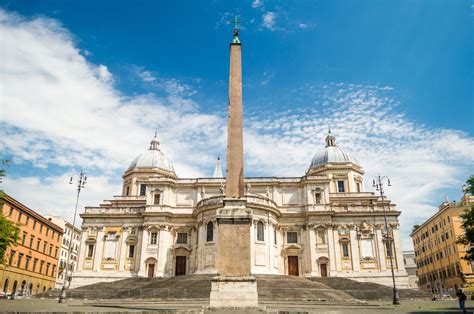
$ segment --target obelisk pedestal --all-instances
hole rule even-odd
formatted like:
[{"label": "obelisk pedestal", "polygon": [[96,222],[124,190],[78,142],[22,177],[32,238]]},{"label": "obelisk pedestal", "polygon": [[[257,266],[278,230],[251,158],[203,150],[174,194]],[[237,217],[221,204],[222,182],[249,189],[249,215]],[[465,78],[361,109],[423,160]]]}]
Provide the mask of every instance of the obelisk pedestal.
[{"label": "obelisk pedestal", "polygon": [[218,275],[212,279],[210,302],[210,308],[258,308],[258,298],[256,278],[251,276],[251,257],[250,236],[251,210],[246,207],[246,201],[244,197],[243,131],[242,122],[242,83],[241,60],[241,44],[238,36],[237,19],[235,24],[233,41],[230,45],[229,109],[228,118],[228,134],[226,180],[225,197],[223,201],[223,207],[217,210],[217,271]]},{"label": "obelisk pedestal", "polygon": [[217,216],[218,232],[218,257],[217,262],[218,276],[212,278],[212,282],[210,298],[210,307],[217,308],[227,307],[238,308],[253,308],[258,307],[258,295],[256,278],[251,275],[250,229],[251,215],[250,210],[246,208],[246,201],[243,199],[227,198],[224,201],[224,207],[218,210]]}]

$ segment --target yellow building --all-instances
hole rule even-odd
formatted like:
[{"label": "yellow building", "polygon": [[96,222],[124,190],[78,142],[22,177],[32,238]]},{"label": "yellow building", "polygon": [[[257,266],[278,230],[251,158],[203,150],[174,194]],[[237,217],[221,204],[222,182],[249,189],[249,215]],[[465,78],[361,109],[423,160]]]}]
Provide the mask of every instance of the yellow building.
[{"label": "yellow building", "polygon": [[0,192],[0,205],[4,217],[20,225],[19,241],[16,246],[9,247],[5,255],[4,264],[0,264],[0,280],[2,292],[10,293],[34,294],[54,288],[58,269],[58,260],[63,230],[59,227],[5,193]]},{"label": "yellow building", "polygon": [[421,289],[440,294],[446,292],[453,294],[457,288],[464,287],[474,283],[473,271],[471,263],[461,258],[466,254],[466,246],[456,243],[457,238],[463,234],[463,230],[461,226],[462,222],[460,215],[474,203],[474,196],[465,195],[460,202],[443,202],[439,207],[439,211],[414,230],[411,235],[414,245],[419,285]]}]

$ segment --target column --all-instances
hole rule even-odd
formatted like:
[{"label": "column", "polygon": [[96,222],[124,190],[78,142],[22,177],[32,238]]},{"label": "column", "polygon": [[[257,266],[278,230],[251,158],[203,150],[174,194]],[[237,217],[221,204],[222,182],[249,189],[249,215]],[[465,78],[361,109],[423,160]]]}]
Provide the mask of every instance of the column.
[{"label": "column", "polygon": [[360,255],[358,243],[357,234],[356,230],[351,229],[350,232],[351,248],[352,254],[351,254],[353,266],[353,271],[356,272],[360,272]]},{"label": "column", "polygon": [[382,234],[382,230],[380,229],[376,229],[376,239],[377,243],[379,260],[380,268],[381,271],[386,271],[387,269],[387,262],[385,256],[385,247]]},{"label": "column", "polygon": [[103,228],[99,228],[98,231],[96,240],[96,244],[94,258],[93,270],[96,271],[100,270],[100,266],[102,258],[102,254],[104,242],[104,233]]},{"label": "column", "polygon": [[307,252],[309,263],[309,267],[308,271],[310,276],[316,276],[320,275],[319,272],[317,265],[316,259],[318,258],[316,250],[316,237],[315,230],[310,228],[307,229],[308,234],[307,239],[308,237],[308,244],[309,250],[307,250],[308,254]]},{"label": "column", "polygon": [[[394,248],[394,254],[396,257],[396,264],[398,271],[403,271],[404,269],[403,254],[401,245],[400,240],[400,233],[399,229],[394,229],[393,232],[394,243],[393,241]],[[394,265],[395,267],[395,262]]]},{"label": "column", "polygon": [[85,243],[86,243],[87,235],[88,234],[87,229],[83,229],[82,232],[80,240],[80,244],[78,254],[78,261],[77,270],[79,271],[83,271],[84,269],[84,260],[87,253],[87,249],[88,249]]},{"label": "column", "polygon": [[141,247],[139,261],[139,270],[138,275],[141,276],[146,277],[146,267],[145,262],[146,256],[146,252],[148,244],[149,232],[147,227],[145,227],[142,231],[142,235],[140,243],[141,243]]},{"label": "column", "polygon": [[329,274],[331,276],[335,274],[336,270],[336,256],[335,251],[339,250],[338,249],[338,243],[336,243],[334,232],[335,234],[335,230],[331,227],[327,229],[328,239],[329,262],[330,271]]},{"label": "column", "polygon": [[334,235],[334,251],[336,267],[336,271],[342,271],[342,265],[341,250],[339,240],[339,236],[337,228],[333,233]]},{"label": "column", "polygon": [[118,258],[118,262],[117,269],[120,272],[125,270],[126,260],[126,254],[127,250],[126,239],[128,235],[128,232],[129,228],[125,227],[126,228],[122,228],[122,231],[120,241],[120,253]]}]

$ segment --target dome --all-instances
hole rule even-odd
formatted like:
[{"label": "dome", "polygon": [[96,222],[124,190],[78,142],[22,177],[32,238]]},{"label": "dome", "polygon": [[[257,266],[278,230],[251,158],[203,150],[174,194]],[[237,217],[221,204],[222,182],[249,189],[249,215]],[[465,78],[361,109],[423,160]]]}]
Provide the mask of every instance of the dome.
[{"label": "dome", "polygon": [[326,145],[325,149],[316,153],[313,158],[309,169],[328,163],[349,163],[358,164],[357,159],[351,154],[336,146],[335,138],[329,130],[329,134],[326,138]]},{"label": "dome", "polygon": [[132,161],[127,171],[136,168],[159,168],[166,171],[170,172],[175,173],[173,166],[169,159],[163,154],[159,148],[159,142],[155,133],[155,136],[150,143],[150,148],[145,152],[141,154]]}]

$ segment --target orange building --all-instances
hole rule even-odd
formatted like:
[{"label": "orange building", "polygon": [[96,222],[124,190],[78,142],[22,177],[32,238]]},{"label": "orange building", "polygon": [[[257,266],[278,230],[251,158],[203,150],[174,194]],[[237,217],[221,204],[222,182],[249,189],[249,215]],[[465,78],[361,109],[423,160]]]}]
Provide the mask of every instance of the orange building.
[{"label": "orange building", "polygon": [[58,269],[58,260],[63,230],[45,218],[8,195],[0,191],[0,205],[3,216],[12,221],[19,224],[20,228],[19,239],[17,245],[9,247],[5,255],[4,264],[0,264],[0,282],[2,291],[9,293],[35,294],[41,292],[54,288]]},{"label": "orange building", "polygon": [[414,245],[416,259],[418,283],[420,288],[431,292],[439,294],[447,292],[453,294],[458,288],[470,286],[474,283],[474,271],[471,263],[463,259],[466,253],[466,246],[456,243],[457,238],[463,234],[461,214],[474,203],[474,197],[465,195],[460,202],[444,202],[439,206],[439,210],[431,217],[419,226],[415,226],[411,235]]}]

